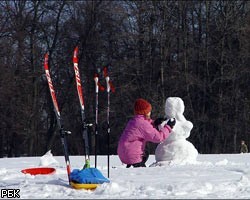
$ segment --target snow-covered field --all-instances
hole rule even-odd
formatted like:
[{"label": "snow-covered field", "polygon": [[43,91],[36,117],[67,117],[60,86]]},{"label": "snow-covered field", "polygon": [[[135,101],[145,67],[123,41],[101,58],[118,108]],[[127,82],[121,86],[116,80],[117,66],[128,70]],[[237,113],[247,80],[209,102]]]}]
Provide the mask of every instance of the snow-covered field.
[{"label": "snow-covered field", "polygon": [[[181,164],[169,163],[169,165],[143,168],[127,168],[122,164],[117,156],[110,156],[110,183],[105,183],[99,186],[93,191],[72,189],[68,184],[64,158],[63,156],[56,156],[52,157],[59,163],[50,165],[56,168],[56,173],[52,175],[41,175],[33,176],[19,172],[25,168],[38,167],[41,163],[41,157],[0,158],[0,188],[1,192],[5,189],[20,189],[20,198],[31,199],[51,199],[55,198],[60,199],[129,199],[183,199],[237,199],[250,198],[250,154],[246,154],[224,154],[206,155],[198,154],[197,161],[190,164]],[[70,156],[71,164],[71,169],[81,169],[84,163],[84,156]],[[107,156],[98,156],[97,163],[97,167],[107,178]],[[147,163],[148,166],[155,162],[155,156],[151,155]],[[94,157],[91,157],[91,167],[94,167]]]}]

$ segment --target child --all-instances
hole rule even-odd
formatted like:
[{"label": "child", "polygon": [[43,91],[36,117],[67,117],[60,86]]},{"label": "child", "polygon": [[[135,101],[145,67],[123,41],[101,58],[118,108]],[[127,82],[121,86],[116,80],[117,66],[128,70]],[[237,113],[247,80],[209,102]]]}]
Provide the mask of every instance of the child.
[{"label": "child", "polygon": [[120,138],[117,152],[120,159],[123,163],[127,164],[128,169],[131,165],[134,167],[146,167],[145,163],[146,163],[149,155],[145,155],[145,146],[147,142],[159,143],[168,138],[174,125],[175,125],[175,120],[171,121],[172,120],[164,121],[160,124],[155,125],[159,127],[159,131],[154,127],[153,120],[150,118],[152,107],[150,103],[143,99],[136,99],[134,106],[134,116],[128,123]]},{"label": "child", "polygon": [[241,140],[240,154],[241,153],[248,153],[248,149],[247,145],[246,145],[244,140]]}]

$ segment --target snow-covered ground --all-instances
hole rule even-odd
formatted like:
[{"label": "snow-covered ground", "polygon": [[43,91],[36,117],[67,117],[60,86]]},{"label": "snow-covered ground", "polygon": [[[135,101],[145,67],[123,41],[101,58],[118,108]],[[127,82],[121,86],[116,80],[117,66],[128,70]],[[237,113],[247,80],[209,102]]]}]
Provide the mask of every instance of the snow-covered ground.
[{"label": "snow-covered ground", "polygon": [[[5,189],[20,189],[20,197],[24,199],[51,199],[55,198],[60,199],[129,199],[183,199],[237,199],[250,198],[250,154],[211,154],[207,155],[199,154],[196,162],[185,164],[181,164],[169,163],[169,165],[141,168],[127,168],[122,164],[117,156],[110,156],[110,183],[105,183],[99,186],[93,191],[72,189],[68,184],[64,158],[63,156],[56,156],[52,157],[59,163],[45,163],[56,168],[56,173],[52,175],[40,175],[34,176],[21,173],[21,170],[25,168],[38,167],[41,163],[41,157],[0,158],[0,188],[1,192]],[[107,156],[97,156],[97,167],[107,178]],[[84,156],[70,156],[71,164],[71,169],[81,169],[84,163]],[[151,155],[147,163],[148,166],[155,162],[155,156]],[[91,167],[94,167],[94,157],[91,157]]]}]

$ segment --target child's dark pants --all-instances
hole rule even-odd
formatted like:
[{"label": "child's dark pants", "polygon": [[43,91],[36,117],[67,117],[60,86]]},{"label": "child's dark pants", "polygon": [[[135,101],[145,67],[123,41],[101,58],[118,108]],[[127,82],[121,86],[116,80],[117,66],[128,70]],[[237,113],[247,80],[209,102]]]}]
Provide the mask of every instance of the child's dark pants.
[{"label": "child's dark pants", "polygon": [[142,157],[142,162],[133,164],[129,164],[125,167],[128,168],[132,167],[130,166],[137,167],[146,167],[146,165],[145,164],[149,157],[149,152],[147,151],[145,151]]}]

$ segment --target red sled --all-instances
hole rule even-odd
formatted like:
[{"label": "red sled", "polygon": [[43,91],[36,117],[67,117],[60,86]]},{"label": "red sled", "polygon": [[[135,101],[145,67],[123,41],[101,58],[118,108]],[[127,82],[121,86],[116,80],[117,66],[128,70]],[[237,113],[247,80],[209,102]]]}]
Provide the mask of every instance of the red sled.
[{"label": "red sled", "polygon": [[40,167],[38,168],[29,168],[21,170],[21,172],[25,174],[38,175],[49,175],[54,174],[56,170],[55,168],[45,167]]}]

